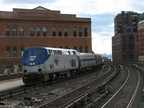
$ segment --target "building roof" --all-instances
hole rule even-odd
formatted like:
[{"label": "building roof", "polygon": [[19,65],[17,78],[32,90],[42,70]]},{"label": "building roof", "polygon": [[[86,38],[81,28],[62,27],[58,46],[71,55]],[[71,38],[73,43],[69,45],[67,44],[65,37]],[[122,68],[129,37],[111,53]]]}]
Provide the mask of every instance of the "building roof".
[{"label": "building roof", "polygon": [[41,6],[39,6],[33,9],[34,10],[51,10],[46,8],[45,8]]},{"label": "building roof", "polygon": [[121,14],[139,14],[137,12],[131,11],[122,11]]},{"label": "building roof", "polygon": [[43,7],[41,6],[39,6],[33,9],[21,9],[17,8],[19,9],[15,8],[14,7],[13,12],[0,11],[0,20],[11,20],[9,19],[14,20],[26,20],[41,21],[39,20],[44,21],[62,21],[67,22],[65,21],[78,22],[82,22],[91,23],[91,18],[80,18],[76,17],[76,14],[61,14],[60,11],[55,10],[51,10]]}]

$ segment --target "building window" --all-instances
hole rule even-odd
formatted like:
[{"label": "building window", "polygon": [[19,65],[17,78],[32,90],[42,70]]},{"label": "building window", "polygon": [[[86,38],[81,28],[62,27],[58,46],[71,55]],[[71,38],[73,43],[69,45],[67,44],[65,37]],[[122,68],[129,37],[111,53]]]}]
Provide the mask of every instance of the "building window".
[{"label": "building window", "polygon": [[30,27],[30,36],[34,36],[34,28],[32,27]]},{"label": "building window", "polygon": [[80,26],[79,31],[79,37],[83,36],[82,35],[82,28]]},{"label": "building window", "polygon": [[129,25],[127,28],[127,32],[131,32],[131,27]]},{"label": "building window", "polygon": [[83,49],[80,45],[79,50],[79,52],[83,52]]},{"label": "building window", "polygon": [[88,47],[86,45],[85,50],[85,52],[88,53]]},{"label": "building window", "polygon": [[64,28],[64,35],[65,37],[68,36],[68,28]]},{"label": "building window", "polygon": [[129,44],[129,49],[132,50],[133,50],[133,45],[131,44]]},{"label": "building window", "polygon": [[5,30],[6,34],[6,36],[10,36],[10,30],[9,26],[6,26]]},{"label": "building window", "polygon": [[13,57],[18,57],[17,48],[15,46],[13,49]]},{"label": "building window", "polygon": [[137,27],[135,26],[133,26],[133,32],[137,32]]},{"label": "building window", "polygon": [[20,55],[22,58],[24,47],[20,47]]},{"label": "building window", "polygon": [[133,41],[133,37],[131,36],[129,36],[129,41]]},{"label": "building window", "polygon": [[126,50],[126,45],[123,45],[123,50]]},{"label": "building window", "polygon": [[17,29],[14,25],[12,29],[12,34],[13,36],[17,36]]},{"label": "building window", "polygon": [[46,27],[43,27],[43,36],[47,36],[47,31]]},{"label": "building window", "polygon": [[24,28],[22,26],[19,28],[20,36],[24,36]]},{"label": "building window", "polygon": [[37,27],[36,30],[36,35],[39,36],[40,36],[40,27]]},{"label": "building window", "polygon": [[56,36],[56,28],[54,26],[52,29],[52,36]]},{"label": "building window", "polygon": [[87,29],[88,28],[84,28],[84,35],[86,38],[88,34]]},{"label": "building window", "polygon": [[73,36],[76,37],[76,28],[73,28]]},{"label": "building window", "polygon": [[126,42],[126,38],[127,37],[123,36],[123,42]]},{"label": "building window", "polygon": [[10,57],[10,47],[7,47],[6,50],[6,57]]},{"label": "building window", "polygon": [[78,47],[74,46],[74,49],[77,50],[77,48]]},{"label": "building window", "polygon": [[58,29],[58,36],[62,36],[62,30],[60,26]]}]

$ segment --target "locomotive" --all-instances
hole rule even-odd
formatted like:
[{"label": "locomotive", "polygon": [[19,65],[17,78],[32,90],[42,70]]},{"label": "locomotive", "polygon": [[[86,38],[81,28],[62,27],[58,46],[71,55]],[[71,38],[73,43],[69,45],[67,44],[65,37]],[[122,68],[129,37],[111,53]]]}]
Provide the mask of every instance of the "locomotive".
[{"label": "locomotive", "polygon": [[25,49],[24,48],[22,60],[23,79],[23,83],[28,84],[32,84],[54,80],[67,77],[71,77],[82,73],[102,66],[103,64],[102,58],[101,55],[99,55],[92,53],[80,53],[73,49],[56,48],[46,47],[30,47]]}]

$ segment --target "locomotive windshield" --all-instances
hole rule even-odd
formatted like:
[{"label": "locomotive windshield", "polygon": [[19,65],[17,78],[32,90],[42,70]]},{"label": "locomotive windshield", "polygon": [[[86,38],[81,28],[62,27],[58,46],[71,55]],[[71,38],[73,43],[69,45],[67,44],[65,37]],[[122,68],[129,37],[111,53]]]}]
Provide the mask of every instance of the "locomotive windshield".
[{"label": "locomotive windshield", "polygon": [[37,54],[44,54],[44,50],[36,50],[34,51],[24,51],[24,55],[28,55]]},{"label": "locomotive windshield", "polygon": [[22,55],[31,55],[32,53],[32,51],[24,51],[24,54]]},{"label": "locomotive windshield", "polygon": [[42,47],[31,47],[26,49],[25,49],[23,53],[22,64],[26,66],[26,65],[29,66],[39,65],[43,63],[47,60],[49,56],[46,49]]},{"label": "locomotive windshield", "polygon": [[44,50],[36,50],[32,53],[37,54],[44,54]]}]

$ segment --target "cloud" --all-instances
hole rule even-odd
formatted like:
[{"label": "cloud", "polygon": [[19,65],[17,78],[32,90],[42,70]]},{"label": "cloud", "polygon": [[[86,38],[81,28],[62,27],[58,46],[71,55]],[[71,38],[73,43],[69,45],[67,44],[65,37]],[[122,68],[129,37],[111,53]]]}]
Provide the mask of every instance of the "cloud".
[{"label": "cloud", "polygon": [[97,26],[95,25],[93,29],[93,31],[97,31],[100,36],[113,36],[114,34],[114,23],[107,25]]},{"label": "cloud", "polygon": [[111,37],[113,36],[104,36],[106,37],[101,36],[101,34],[94,32],[92,32],[92,46],[93,52],[101,54],[105,53],[109,54],[113,53],[111,51],[112,48],[110,47],[112,46],[111,43]]},{"label": "cloud", "polygon": [[114,33],[112,27],[113,29],[114,23],[112,23],[112,24],[104,26],[101,26],[97,27],[101,29],[101,31],[97,32],[93,31],[92,34],[92,48],[93,52],[101,54],[105,53],[110,54],[112,53],[112,36],[114,36]]},{"label": "cloud", "polygon": [[[61,10],[62,13],[66,13],[81,14],[87,14],[92,15],[108,13],[117,13],[122,10],[124,9],[127,10],[131,10],[132,8],[133,7],[129,5],[131,4],[130,0],[70,0],[72,1],[66,0],[54,0],[53,2],[44,0],[40,1],[40,0],[32,0],[24,2],[20,1],[14,0],[10,2],[11,1],[9,0],[0,0],[1,4],[1,6],[0,4],[2,10],[12,10],[9,8],[21,8],[19,7],[26,8],[34,8],[40,5],[50,9],[57,10]],[[136,3],[139,4],[139,2]],[[9,1],[10,3],[8,4]],[[33,3],[31,2],[33,1]]]},{"label": "cloud", "polygon": [[0,10],[3,11],[12,11],[12,8],[17,8],[32,9],[38,6],[42,6],[51,10],[57,10],[61,11],[62,14],[76,14],[78,18],[79,17],[86,17],[91,18],[92,22],[92,48],[95,53],[106,53],[111,54],[111,38],[114,34],[114,17],[119,13],[122,11],[135,11],[141,13],[144,11],[143,5],[144,7],[144,1],[142,0],[31,0],[27,1],[17,0],[0,0]]},{"label": "cloud", "polygon": [[111,13],[116,14],[123,10],[127,10],[125,11],[132,10],[136,10],[141,11],[139,8],[140,5],[142,9],[143,7],[144,1],[140,0],[135,1],[129,0],[70,0],[72,1],[66,0],[52,0],[54,1],[46,0],[34,0],[24,1],[18,0],[20,1],[14,0],[0,0],[1,5],[0,3],[1,10],[8,11],[13,9],[11,8],[27,8],[31,9],[36,7],[39,6],[44,6],[46,8],[54,10],[61,10],[62,13],[68,13],[75,14],[79,15],[84,14],[94,15],[101,14]]}]

